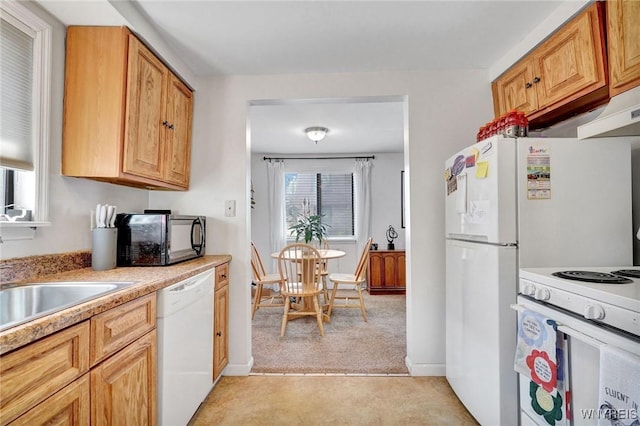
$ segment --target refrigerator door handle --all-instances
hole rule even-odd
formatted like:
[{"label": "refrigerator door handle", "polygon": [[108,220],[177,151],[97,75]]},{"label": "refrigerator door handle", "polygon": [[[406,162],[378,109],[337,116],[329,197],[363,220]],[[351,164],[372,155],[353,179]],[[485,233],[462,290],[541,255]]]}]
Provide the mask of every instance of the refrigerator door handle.
[{"label": "refrigerator door handle", "polygon": [[502,247],[516,247],[519,245],[516,243],[500,243],[488,242],[485,236],[472,235],[464,234],[448,234],[447,239],[451,241],[455,241],[477,243],[484,244],[493,246]]}]

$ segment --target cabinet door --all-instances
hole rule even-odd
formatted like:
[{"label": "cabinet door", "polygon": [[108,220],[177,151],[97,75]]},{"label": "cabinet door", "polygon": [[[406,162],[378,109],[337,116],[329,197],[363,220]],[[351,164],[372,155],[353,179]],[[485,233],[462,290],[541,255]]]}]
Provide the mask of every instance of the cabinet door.
[{"label": "cabinet door", "polygon": [[396,263],[397,267],[397,286],[402,288],[406,288],[406,260],[405,251],[397,255]]},{"label": "cabinet door", "polygon": [[169,71],[155,55],[133,36],[129,36],[129,43],[128,83],[126,105],[127,111],[126,115],[123,172],[140,176],[156,179],[162,179],[162,173],[164,150],[164,137],[160,134],[165,131],[167,124],[165,120],[166,98],[166,90],[168,82]]},{"label": "cabinet door", "polygon": [[534,51],[533,55],[534,63],[534,85],[536,89],[538,101],[538,110],[560,101],[566,103],[606,85],[607,79],[605,74],[602,11],[601,6],[598,1],[571,21]]},{"label": "cabinet door", "polygon": [[375,288],[382,287],[384,282],[384,266],[382,254],[378,253],[370,252],[369,261],[369,274],[368,278],[369,288]]},{"label": "cabinet door", "polygon": [[0,359],[0,424],[4,424],[30,409],[76,379],[89,370],[89,322],[85,321],[68,328],[4,355]]},{"label": "cabinet door", "polygon": [[396,286],[397,276],[397,271],[396,258],[394,254],[383,254],[384,274],[384,286],[389,287]]},{"label": "cabinet door", "polygon": [[533,69],[533,62],[529,59],[525,59],[515,65],[499,78],[496,82],[496,88],[498,99],[499,111],[498,115],[502,115],[511,110],[516,110],[528,113],[532,112],[538,109],[537,97],[535,89],[533,85],[534,74]]},{"label": "cabinet door", "polygon": [[95,426],[100,425],[156,425],[156,355],[157,347],[155,329],[120,351],[91,370],[91,424]]},{"label": "cabinet door", "polygon": [[164,175],[166,180],[173,183],[187,187],[189,183],[190,164],[192,112],[193,96],[191,90],[176,77],[171,73],[169,80],[167,115],[168,126],[165,133],[166,137],[165,158],[165,168]]},{"label": "cabinet door", "polygon": [[610,95],[614,96],[633,87],[640,85],[640,1],[607,0],[608,55],[610,76]]},{"label": "cabinet door", "polygon": [[82,426],[90,424],[90,387],[89,374],[78,379],[67,386],[11,423],[10,426],[26,425],[24,426],[43,425],[63,425]]},{"label": "cabinet door", "polygon": [[228,363],[228,315],[229,303],[228,299],[229,291],[229,286],[227,285],[215,291],[214,300],[214,322],[213,375],[214,382]]}]

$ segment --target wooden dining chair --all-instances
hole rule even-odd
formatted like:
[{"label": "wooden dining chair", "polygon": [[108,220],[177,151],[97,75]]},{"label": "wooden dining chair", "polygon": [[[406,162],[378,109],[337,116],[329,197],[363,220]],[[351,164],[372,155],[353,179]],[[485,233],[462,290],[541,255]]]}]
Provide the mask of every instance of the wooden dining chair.
[{"label": "wooden dining chair", "polygon": [[[365,244],[358,263],[355,270],[354,274],[334,273],[329,275],[329,279],[332,283],[332,289],[327,314],[330,318],[333,308],[360,308],[364,321],[367,321],[366,309],[362,292],[362,285],[366,280],[366,275],[369,259],[369,253],[372,242],[371,236]],[[340,286],[348,286],[351,293],[355,292],[355,294],[346,294],[343,292],[337,295],[338,290]],[[357,297],[360,302],[358,304],[350,303],[349,299],[353,299]],[[344,300],[344,303],[335,303],[336,299]]]},{"label": "wooden dining chair", "polygon": [[[323,295],[324,303],[328,305],[329,299],[329,295],[328,291],[327,280],[329,273],[328,269],[328,265],[329,259],[323,258],[320,263],[320,274],[322,279],[323,291]],[[327,240],[325,239],[322,243],[322,248],[327,250],[330,248]]]},{"label": "wooden dining chair", "polygon": [[324,336],[322,307],[319,301],[319,296],[322,292],[322,282],[320,273],[321,269],[320,264],[322,259],[317,249],[308,244],[294,243],[283,248],[278,257],[278,270],[282,284],[281,291],[285,302],[281,331],[281,337],[283,337],[289,320],[305,316],[315,316],[317,321],[321,336]]},{"label": "wooden dining chair", "polygon": [[[251,318],[253,319],[257,310],[262,307],[281,307],[285,305],[281,291],[281,279],[278,273],[267,274],[264,267],[261,257],[257,248],[253,242],[251,242],[251,265],[253,277],[253,283],[256,284],[256,288],[254,298],[252,305],[252,314]],[[280,294],[275,295],[270,293],[267,297],[263,295],[264,290],[263,286],[270,284],[277,284]]]}]

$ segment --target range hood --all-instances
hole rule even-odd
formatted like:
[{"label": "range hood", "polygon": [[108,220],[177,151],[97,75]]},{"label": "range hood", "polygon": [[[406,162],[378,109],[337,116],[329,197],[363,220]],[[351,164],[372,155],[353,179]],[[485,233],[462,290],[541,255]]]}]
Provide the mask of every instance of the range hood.
[{"label": "range hood", "polygon": [[624,92],[612,98],[599,116],[590,122],[577,127],[577,135],[578,139],[583,139],[600,137],[640,136],[640,86]]}]

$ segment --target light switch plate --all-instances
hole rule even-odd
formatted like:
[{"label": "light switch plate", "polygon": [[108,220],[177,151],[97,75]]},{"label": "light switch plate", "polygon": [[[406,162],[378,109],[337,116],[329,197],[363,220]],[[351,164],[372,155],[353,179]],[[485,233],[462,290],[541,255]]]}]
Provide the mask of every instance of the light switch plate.
[{"label": "light switch plate", "polygon": [[228,217],[235,217],[236,215],[236,204],[235,200],[226,200],[225,203],[225,216]]}]

